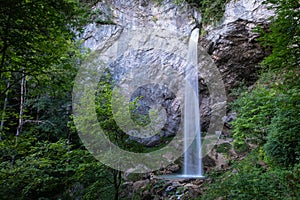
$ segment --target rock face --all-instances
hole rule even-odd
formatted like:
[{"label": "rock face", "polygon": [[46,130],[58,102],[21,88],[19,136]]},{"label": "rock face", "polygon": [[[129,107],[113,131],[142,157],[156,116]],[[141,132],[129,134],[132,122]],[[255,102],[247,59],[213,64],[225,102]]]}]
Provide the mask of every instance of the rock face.
[{"label": "rock face", "polygon": [[[104,63],[104,67],[108,68],[116,84],[116,88],[120,88],[120,92],[126,101],[136,101],[137,107],[130,113],[131,117],[136,123],[139,119],[144,126],[148,126],[152,130],[154,130],[154,134],[149,131],[148,136],[135,135],[134,131],[129,130],[124,126],[125,132],[129,134],[131,139],[135,140],[147,146],[153,146],[161,143],[161,138],[173,136],[180,130],[182,116],[181,116],[184,73],[185,68],[189,64],[186,59],[187,55],[187,43],[191,32],[201,18],[200,13],[186,5],[178,6],[174,4],[172,0],[165,1],[160,4],[151,1],[121,0],[112,1],[98,4],[95,9],[103,10],[103,14],[98,17],[98,21],[102,22],[111,19],[115,24],[103,25],[94,23],[87,26],[83,35],[84,42],[84,46],[94,51],[95,59],[97,63]],[[162,120],[163,124],[153,122],[150,115],[154,107],[162,116]],[[134,117],[142,114],[142,117]]]},{"label": "rock face", "polygon": [[273,11],[267,9],[267,6],[262,4],[263,0],[240,0],[238,1],[232,1],[227,4],[224,15],[223,22],[216,27],[207,27],[207,32],[206,36],[203,40],[204,45],[207,49],[208,53],[212,56],[222,75],[227,89],[235,87],[242,81],[249,85],[255,82],[257,78],[256,72],[259,68],[257,66],[268,53],[260,46],[256,40],[260,34],[254,32],[254,29],[258,26],[267,27],[270,22],[269,18],[274,15]]},{"label": "rock face", "polygon": [[[257,79],[257,71],[260,69],[258,65],[269,52],[267,52],[261,47],[256,39],[260,36],[254,30],[258,25],[266,29],[270,23],[269,18],[274,15],[273,11],[267,9],[267,5],[262,4],[263,0],[240,0],[238,1],[232,1],[227,4],[222,22],[214,28],[210,26],[206,27],[206,36],[201,39],[201,44],[211,56],[222,75],[227,94],[229,93],[230,89],[237,88],[241,82],[248,86],[254,83]],[[210,117],[210,108],[208,104],[210,100],[209,94],[205,92],[205,85],[203,85],[204,91],[200,93],[202,101],[202,124],[203,130],[206,130]],[[231,97],[227,95],[227,100],[228,102],[232,101]],[[223,131],[227,132],[227,128]],[[224,117],[225,120],[228,117]]]},{"label": "rock face", "polygon": [[[186,5],[180,6],[175,5],[172,0],[165,0],[160,4],[153,1],[139,0],[114,0],[110,1],[104,1],[97,4],[94,9],[102,11],[97,18],[99,23],[96,22],[87,26],[83,35],[84,42],[84,46],[93,50],[100,50],[106,46],[107,47],[112,40],[116,40],[123,30],[129,29],[144,28],[149,29],[147,30],[158,32],[166,30],[173,35],[164,36],[166,40],[169,37],[178,37],[185,41],[189,36],[191,31],[195,26],[197,21],[201,21],[201,15],[195,10]],[[112,20],[115,24],[103,25],[102,22]]]},{"label": "rock face", "polygon": [[[148,146],[153,146],[160,143],[162,137],[174,136],[181,128],[183,100],[183,84],[185,68],[189,64],[186,59],[188,53],[187,44],[191,32],[201,20],[201,14],[187,5],[175,5],[172,0],[166,0],[159,4],[153,1],[139,0],[114,0],[98,3],[94,9],[102,11],[97,18],[96,22],[87,26],[83,35],[84,46],[95,52],[95,62],[109,69],[112,76],[121,92],[128,101],[136,99],[139,105],[130,115],[141,114],[146,116],[145,125],[149,125],[149,113],[153,107],[162,112],[162,124],[158,123],[154,128],[157,133],[146,137],[138,138],[133,134],[130,138]],[[258,25],[267,26],[269,17],[274,13],[267,10],[265,6],[261,4],[263,0],[241,0],[232,2],[227,5],[223,21],[220,25],[213,27],[206,27],[206,36],[202,38],[200,43],[204,48],[199,47],[199,59],[206,60],[198,66],[212,66],[208,63],[214,61],[222,77],[227,90],[238,85],[241,80],[251,84],[256,80],[257,65],[267,53],[263,50],[255,40],[259,36],[252,30]],[[215,71],[199,69],[199,76],[201,104],[201,121],[202,131],[207,131],[212,115],[213,108],[218,107],[220,102],[212,100],[207,78],[214,75]],[[115,23],[103,25],[103,21],[111,20]],[[205,48],[208,54],[203,53]]]}]

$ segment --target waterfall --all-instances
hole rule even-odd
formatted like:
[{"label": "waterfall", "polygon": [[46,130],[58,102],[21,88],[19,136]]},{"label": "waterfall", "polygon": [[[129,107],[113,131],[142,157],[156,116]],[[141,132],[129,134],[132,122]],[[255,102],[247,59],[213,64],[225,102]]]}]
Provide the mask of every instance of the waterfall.
[{"label": "waterfall", "polygon": [[188,53],[188,58],[189,64],[185,72],[185,86],[184,109],[184,165],[183,176],[190,177],[203,177],[202,163],[201,142],[200,118],[198,86],[198,68],[197,70],[198,62],[198,51],[197,53],[199,34],[199,29],[197,28],[193,30],[189,40]]}]

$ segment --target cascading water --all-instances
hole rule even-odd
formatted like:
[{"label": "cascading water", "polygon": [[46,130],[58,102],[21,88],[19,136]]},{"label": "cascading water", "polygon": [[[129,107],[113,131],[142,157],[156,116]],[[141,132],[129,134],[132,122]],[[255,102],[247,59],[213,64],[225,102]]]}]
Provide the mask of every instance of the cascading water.
[{"label": "cascading water", "polygon": [[202,151],[201,140],[200,117],[199,101],[198,84],[198,68],[197,70],[198,62],[198,51],[199,28],[195,28],[192,32],[189,40],[188,53],[187,59],[189,63],[185,71],[184,106],[184,159],[183,174],[177,174],[171,175],[163,176],[161,177],[169,179],[178,178],[206,178],[203,176],[202,163]]},{"label": "cascading water", "polygon": [[188,58],[189,64],[186,70],[185,75],[185,87],[184,110],[184,166],[183,177],[190,177],[192,178],[203,177],[202,162],[201,144],[200,115],[199,106],[198,83],[198,68],[197,70],[198,62],[198,55],[197,48],[198,50],[199,29],[197,28],[193,30],[189,40],[188,54]]}]

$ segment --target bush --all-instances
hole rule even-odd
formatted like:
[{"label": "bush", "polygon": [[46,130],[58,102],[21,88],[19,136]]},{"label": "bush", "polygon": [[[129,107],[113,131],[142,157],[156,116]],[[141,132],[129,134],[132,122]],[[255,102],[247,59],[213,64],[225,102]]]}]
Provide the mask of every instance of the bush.
[{"label": "bush", "polygon": [[270,88],[264,87],[262,83],[262,85],[258,84],[254,90],[250,91],[243,92],[237,100],[231,105],[234,111],[237,112],[237,118],[232,123],[234,129],[233,131],[236,145],[240,146],[245,143],[247,139],[255,139],[259,141],[259,143],[264,143],[266,137],[268,132],[268,126],[270,125],[272,117],[273,117],[276,109],[275,102],[276,90]]},{"label": "bush", "polygon": [[212,200],[221,198],[228,199],[242,199],[246,200],[259,199],[261,200],[266,199],[297,199],[300,197],[300,193],[299,164],[290,170],[283,170],[279,168],[275,168],[271,170],[266,171],[259,163],[258,155],[257,151],[254,151],[243,161],[236,164],[235,168],[224,174],[218,177],[212,177],[212,182],[209,188],[204,195],[197,199],[201,199]]},{"label": "bush", "polygon": [[[114,194],[113,183],[113,176],[111,170],[106,167],[95,159],[88,151],[80,148],[75,148],[69,144],[68,140],[60,140],[56,142],[50,142],[46,141],[40,142],[33,138],[24,136],[18,138],[18,144],[17,146],[14,139],[6,138],[6,140],[0,141],[0,193],[1,199],[75,199],[81,197],[84,199],[94,199],[99,197],[102,199],[113,199]],[[89,198],[93,194],[95,198]]]},{"label": "bush", "polygon": [[286,94],[282,95],[280,103],[277,104],[277,110],[271,122],[270,128],[270,134],[268,135],[266,144],[264,145],[267,156],[273,160],[277,164],[283,166],[288,167],[300,162],[300,140],[299,136],[300,124],[300,111],[300,88],[296,89],[295,88],[290,90],[286,91]]}]

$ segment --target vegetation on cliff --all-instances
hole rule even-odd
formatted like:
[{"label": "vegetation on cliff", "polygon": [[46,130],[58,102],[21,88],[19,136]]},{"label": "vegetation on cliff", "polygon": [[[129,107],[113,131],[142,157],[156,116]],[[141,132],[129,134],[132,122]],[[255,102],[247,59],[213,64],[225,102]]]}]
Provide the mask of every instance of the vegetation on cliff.
[{"label": "vegetation on cliff", "polygon": [[253,150],[244,155],[245,159],[241,162],[236,159],[225,173],[212,179],[203,199],[216,199],[222,197],[226,199],[296,199],[300,198],[300,141],[299,137],[300,125],[300,77],[299,64],[300,50],[299,46],[300,32],[299,24],[300,14],[299,10],[300,6],[298,0],[283,0],[279,1],[267,0],[266,3],[272,3],[272,8],[276,9],[277,16],[272,19],[272,22],[269,30],[265,32],[258,28],[258,30],[261,34],[260,41],[263,46],[272,50],[271,55],[266,58],[262,63],[262,69],[259,81],[254,86],[252,89],[247,89],[240,93],[238,98],[232,105],[232,109],[238,113],[237,119],[232,122],[234,135],[234,144],[236,147],[245,146],[252,146]]}]

